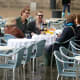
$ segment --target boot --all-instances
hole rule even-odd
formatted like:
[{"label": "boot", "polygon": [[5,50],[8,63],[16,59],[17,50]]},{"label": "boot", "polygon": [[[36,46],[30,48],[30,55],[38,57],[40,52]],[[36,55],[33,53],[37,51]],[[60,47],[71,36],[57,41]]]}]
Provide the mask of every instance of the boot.
[{"label": "boot", "polygon": [[70,15],[70,12],[68,12],[68,15]]},{"label": "boot", "polygon": [[65,14],[66,13],[62,12],[62,18],[64,18]]}]

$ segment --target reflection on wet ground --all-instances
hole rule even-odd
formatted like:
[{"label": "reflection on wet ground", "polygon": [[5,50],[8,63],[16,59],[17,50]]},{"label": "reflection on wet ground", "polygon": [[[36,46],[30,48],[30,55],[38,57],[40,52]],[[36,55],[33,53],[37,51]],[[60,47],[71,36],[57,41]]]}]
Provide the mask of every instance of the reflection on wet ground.
[{"label": "reflection on wet ground", "polygon": [[[0,80],[57,80],[57,70],[55,62],[52,68],[50,67],[52,66],[45,66],[45,60],[44,56],[40,57],[35,60],[37,61],[35,65],[37,66],[34,68],[34,71],[32,65],[32,60],[25,65],[25,67],[22,65],[18,67],[20,68],[16,68],[15,72],[15,76],[13,78],[13,70],[11,69],[0,69]],[[0,64],[2,64],[2,63],[5,59],[1,57],[0,58]],[[73,78],[68,78],[66,77],[62,80],[73,80]],[[58,79],[61,80],[61,78]]]},{"label": "reflection on wet ground", "polygon": [[[24,68],[22,66],[18,69],[16,69],[15,76],[16,76],[14,80],[56,80],[57,73],[56,68],[56,67],[55,65],[51,71],[51,68],[49,67],[47,67],[43,65],[38,66],[36,69],[36,71],[32,72],[32,70],[30,66],[30,63],[28,66],[28,63],[25,67],[25,70],[21,68]],[[12,70],[7,70],[9,69],[5,70],[7,69],[0,69],[0,80],[13,80],[13,75]]]}]

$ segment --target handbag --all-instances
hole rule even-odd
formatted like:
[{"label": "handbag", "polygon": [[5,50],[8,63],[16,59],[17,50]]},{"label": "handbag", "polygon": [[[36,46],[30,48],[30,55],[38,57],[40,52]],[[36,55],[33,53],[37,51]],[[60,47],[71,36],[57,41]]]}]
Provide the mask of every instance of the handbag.
[{"label": "handbag", "polygon": [[24,33],[15,25],[11,25],[13,26],[6,26],[4,29],[5,34],[9,34],[13,35],[18,38],[24,38]]}]

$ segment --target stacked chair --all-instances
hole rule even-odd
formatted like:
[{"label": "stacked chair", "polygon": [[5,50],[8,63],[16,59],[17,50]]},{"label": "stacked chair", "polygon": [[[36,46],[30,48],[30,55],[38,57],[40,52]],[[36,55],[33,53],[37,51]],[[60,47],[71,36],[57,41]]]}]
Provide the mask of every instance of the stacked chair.
[{"label": "stacked chair", "polygon": [[59,49],[60,53],[62,56],[62,58],[63,60],[72,62],[72,66],[69,65],[71,64],[63,64],[64,68],[64,70],[70,70],[75,71],[75,64],[74,66],[75,62],[73,54],[73,52],[68,49],[67,49],[64,47],[60,47]]},{"label": "stacked chair", "polygon": [[[60,46],[66,46],[64,47],[69,48],[69,43],[70,39],[63,42],[54,41],[56,42],[53,44],[57,45],[58,49],[57,49],[58,51]],[[53,62],[53,58],[54,54],[52,54],[51,59],[51,67],[52,69]]]},{"label": "stacked chair", "polygon": [[[63,57],[59,51],[54,51],[54,53],[53,53],[55,57],[56,61],[57,71],[58,71],[57,80],[59,80],[59,77],[61,77],[61,80],[65,80],[62,78],[66,77],[69,78],[70,77],[74,79],[75,77],[76,79],[76,71],[75,73],[74,69],[76,66],[72,69],[68,66],[67,67],[66,69],[64,66],[64,65],[69,65],[67,64],[74,65],[75,62],[74,61],[66,60],[62,59],[64,58],[64,55]],[[71,60],[72,60],[72,59],[71,58]]]},{"label": "stacked chair", "polygon": [[21,66],[22,58],[23,60],[24,50],[27,48],[24,47],[22,47],[18,49],[15,49],[11,52],[7,54],[6,53],[0,56],[2,56],[9,57],[15,55],[16,55],[16,59],[14,60],[9,60],[5,61],[8,62],[4,64],[0,64],[0,68],[5,69],[13,69],[13,80],[15,80],[15,69],[20,67]]},{"label": "stacked chair", "polygon": [[4,36],[0,38],[0,45],[2,46],[6,46],[9,39],[15,39],[16,37],[10,34],[4,34]]},{"label": "stacked chair", "polygon": [[80,57],[80,45],[79,45],[75,42],[74,41],[70,41],[71,50],[72,50],[74,56],[79,55]]},{"label": "stacked chair", "polygon": [[[24,76],[25,78],[25,66],[31,59],[33,62],[32,61],[33,65],[33,73],[34,71],[34,67],[36,66],[35,62],[38,58],[42,56],[44,52],[45,42],[47,41],[44,40],[40,40],[42,41],[38,41],[38,42],[33,44],[28,47],[25,46],[20,48],[9,50],[11,51],[0,51],[0,55],[1,57],[4,56],[7,61],[5,62],[8,62],[4,64],[0,64],[0,68],[6,69],[5,68],[9,69],[13,69],[13,80],[15,79],[15,73],[14,73],[16,68],[22,65],[23,65]],[[5,44],[1,44],[1,46],[6,46],[7,44],[8,39],[16,38],[12,35],[8,34],[4,34],[3,38],[2,36],[0,40],[2,39],[5,40],[6,43]],[[12,59],[13,54],[14,55],[16,55],[16,59]],[[8,57],[12,57],[10,59],[10,61]],[[36,64],[38,62],[37,60]]]},{"label": "stacked chair", "polygon": [[[44,51],[45,43],[47,41],[44,40],[42,40],[38,42],[35,44],[35,46],[33,50],[33,54],[32,52],[33,56],[31,56],[31,58],[33,62],[33,73],[34,71],[34,67],[36,67],[35,63],[36,63],[39,62],[35,60],[37,59],[43,55]],[[37,62],[35,62],[35,61],[36,61]]]}]

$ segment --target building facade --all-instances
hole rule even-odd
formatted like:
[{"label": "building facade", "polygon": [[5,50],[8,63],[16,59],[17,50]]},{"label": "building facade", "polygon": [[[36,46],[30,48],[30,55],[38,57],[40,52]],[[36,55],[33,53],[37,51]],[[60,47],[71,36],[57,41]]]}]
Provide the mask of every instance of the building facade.
[{"label": "building facade", "polygon": [[[53,2],[55,1],[51,0],[0,0],[0,7],[11,7],[9,8],[14,7],[19,7],[17,8],[23,7],[27,5],[36,7],[37,8],[47,8],[45,9],[51,8],[52,3]],[[80,5],[79,7],[80,4],[80,1],[78,0],[72,0],[71,4],[71,8],[74,9],[80,9]],[[56,0],[56,8],[62,8],[61,0]],[[52,2],[51,2],[51,1],[52,1]]]}]

